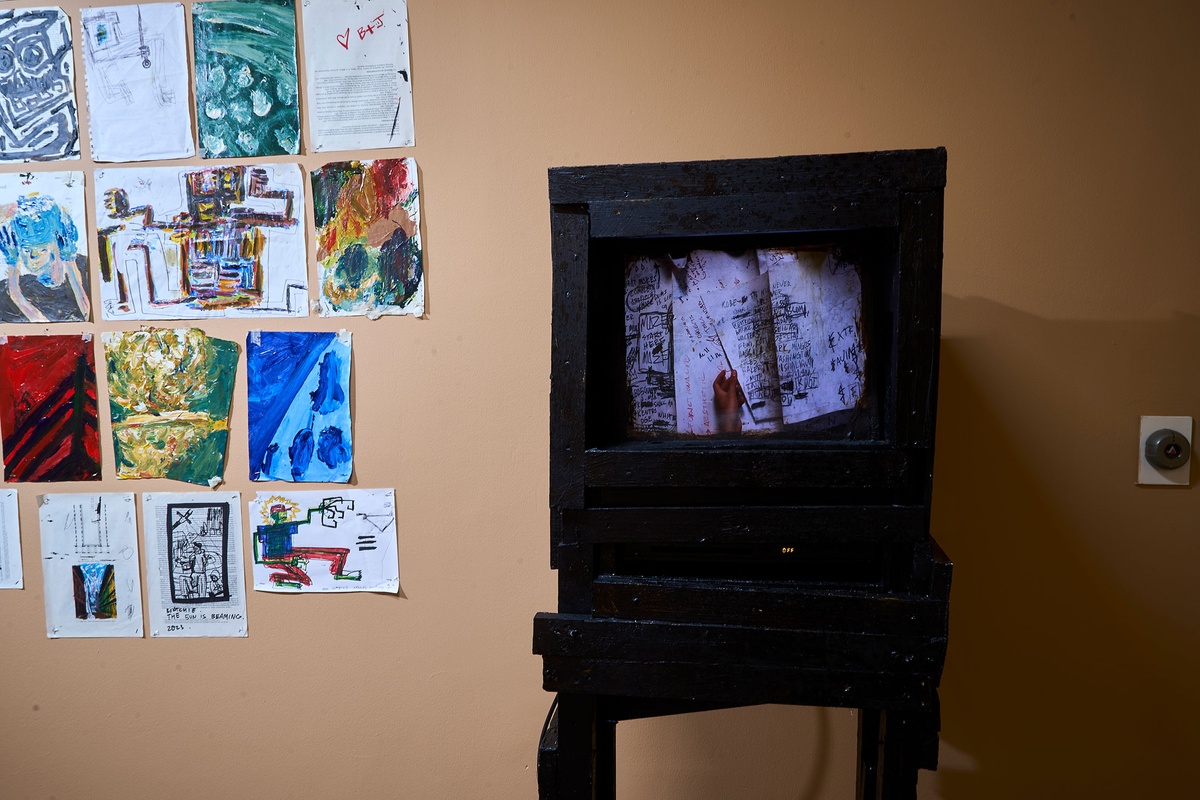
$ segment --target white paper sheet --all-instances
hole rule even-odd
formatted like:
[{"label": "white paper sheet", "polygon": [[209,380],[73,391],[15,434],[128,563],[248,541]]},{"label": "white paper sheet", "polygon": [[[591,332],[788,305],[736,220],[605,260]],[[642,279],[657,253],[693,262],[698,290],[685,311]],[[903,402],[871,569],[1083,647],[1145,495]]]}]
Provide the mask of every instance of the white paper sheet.
[{"label": "white paper sheet", "polygon": [[143,517],[150,631],[151,637],[244,637],[248,635],[242,551],[240,494],[236,492],[209,493],[143,493]]},{"label": "white paper sheet", "polygon": [[189,110],[188,63],[183,6],[177,2],[86,8],[81,11],[85,71],[93,160],[100,162],[121,162],[190,157],[195,154]]},{"label": "white paper sheet", "polygon": [[862,337],[862,288],[857,269],[830,253],[779,248],[759,250],[759,267],[770,275],[784,423],[799,422],[830,413],[854,408],[862,398],[864,388],[865,352]]},{"label": "white paper sheet", "polygon": [[671,286],[673,265],[667,258],[637,257],[626,263],[625,310],[626,368],[633,406],[631,423],[634,430],[648,433],[674,432],[677,426],[675,402],[674,370],[672,364]]},{"label": "white paper sheet", "polygon": [[308,109],[314,152],[413,146],[414,137],[406,4],[404,0],[304,0],[302,8]]},{"label": "white paper sheet", "polygon": [[[713,382],[722,371],[731,369],[730,355],[726,351],[705,302],[705,296],[734,291],[745,282],[756,279],[759,274],[755,252],[738,255],[718,251],[694,250],[687,256],[683,288],[674,299],[674,318],[673,322],[675,387],[679,433],[709,435],[719,433],[713,403]],[[755,425],[744,405],[741,410],[743,429]]]},{"label": "white paper sheet", "polygon": [[342,490],[259,493],[250,503],[254,588],[260,591],[296,593],[361,591],[399,593],[399,583],[394,492],[390,489],[342,489]]},{"label": "white paper sheet", "polygon": [[709,315],[698,292],[693,292],[675,298],[673,322],[674,361],[675,375],[674,380],[678,433],[709,435],[719,432],[713,404],[714,393],[712,383],[717,373],[730,368]]},{"label": "white paper sheet", "polygon": [[305,247],[303,177],[298,164],[278,164],[201,167],[113,168],[95,171],[98,238],[108,264],[100,270],[102,311],[105,320],[148,320],[280,316],[308,316],[307,252]]},{"label": "white paper sheet", "polygon": [[133,493],[103,493],[99,494],[47,494],[39,497],[39,512],[47,634],[49,638],[82,637],[142,637],[142,610],[134,497]]},{"label": "white paper sheet", "polygon": [[778,428],[782,421],[771,292],[769,275],[761,273],[729,287],[711,289],[703,294],[705,306],[713,317],[713,323],[732,368],[738,372],[738,382],[745,396],[745,403],[740,409],[743,430],[772,430]]},{"label": "white paper sheet", "polygon": [[0,490],[0,589],[23,589],[23,575],[17,493],[15,489]]}]

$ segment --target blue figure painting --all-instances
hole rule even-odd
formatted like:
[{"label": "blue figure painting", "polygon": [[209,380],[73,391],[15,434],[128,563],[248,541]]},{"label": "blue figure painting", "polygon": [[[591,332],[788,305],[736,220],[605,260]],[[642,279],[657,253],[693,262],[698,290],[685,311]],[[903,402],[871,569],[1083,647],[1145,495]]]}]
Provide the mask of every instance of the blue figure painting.
[{"label": "blue figure painting", "polygon": [[[0,257],[4,265],[0,275],[0,322],[38,322],[87,321],[90,315],[87,255],[80,251],[79,230],[69,211],[50,196],[36,192],[17,194],[14,202],[0,204]],[[0,187],[0,202],[9,197],[8,187]]]},{"label": "blue figure painting", "polygon": [[351,358],[350,333],[342,332],[251,331],[247,338],[248,406],[250,478],[256,481],[279,480],[293,482],[348,482],[354,467],[349,400],[349,379]]}]

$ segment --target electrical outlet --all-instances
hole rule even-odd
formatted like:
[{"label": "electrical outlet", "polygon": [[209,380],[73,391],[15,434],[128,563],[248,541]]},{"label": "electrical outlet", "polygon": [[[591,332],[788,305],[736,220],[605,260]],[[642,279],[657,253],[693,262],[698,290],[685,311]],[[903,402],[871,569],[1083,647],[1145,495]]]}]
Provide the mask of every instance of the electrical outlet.
[{"label": "electrical outlet", "polygon": [[[1191,448],[1193,433],[1193,419],[1189,416],[1142,416],[1138,441],[1138,484],[1153,485],[1187,486],[1190,482],[1190,458],[1188,454]],[[1147,443],[1155,433],[1164,429],[1178,432],[1186,442],[1186,448],[1181,444],[1179,448],[1183,453],[1180,457],[1184,459],[1182,465],[1173,469],[1161,469],[1148,461],[1146,453]]]}]

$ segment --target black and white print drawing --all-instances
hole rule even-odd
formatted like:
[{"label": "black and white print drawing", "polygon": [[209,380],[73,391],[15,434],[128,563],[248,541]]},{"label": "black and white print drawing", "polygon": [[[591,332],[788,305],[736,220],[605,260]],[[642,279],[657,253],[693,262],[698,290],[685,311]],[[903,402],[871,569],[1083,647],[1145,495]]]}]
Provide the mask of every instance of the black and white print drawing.
[{"label": "black and white print drawing", "polygon": [[166,542],[171,562],[169,586],[172,603],[209,603],[229,600],[228,575],[228,530],[230,511],[228,504],[216,503],[173,503],[166,506],[167,525]]},{"label": "black and white print drawing", "polygon": [[146,493],[142,495],[150,630],[151,637],[246,637],[247,629],[242,551],[240,494],[236,492],[207,493]]}]

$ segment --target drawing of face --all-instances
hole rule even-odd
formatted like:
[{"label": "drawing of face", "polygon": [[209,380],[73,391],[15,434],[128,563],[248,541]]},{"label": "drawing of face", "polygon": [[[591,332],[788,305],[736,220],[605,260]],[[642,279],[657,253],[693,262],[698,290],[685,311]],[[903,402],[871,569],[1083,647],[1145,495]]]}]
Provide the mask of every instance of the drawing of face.
[{"label": "drawing of face", "polygon": [[66,276],[61,257],[60,242],[75,240],[76,229],[69,216],[65,214],[53,199],[45,195],[35,194],[18,198],[17,211],[9,223],[15,236],[17,247],[23,267],[35,275],[44,286],[60,286]]},{"label": "drawing of face", "polygon": [[[51,8],[24,13],[0,24],[0,94],[6,99],[16,124],[21,125],[27,120],[49,110],[70,94],[70,87],[67,75],[69,68],[69,49],[65,47],[56,48],[51,37],[57,25],[61,25],[57,12]],[[59,37],[67,38],[64,31]]]}]

